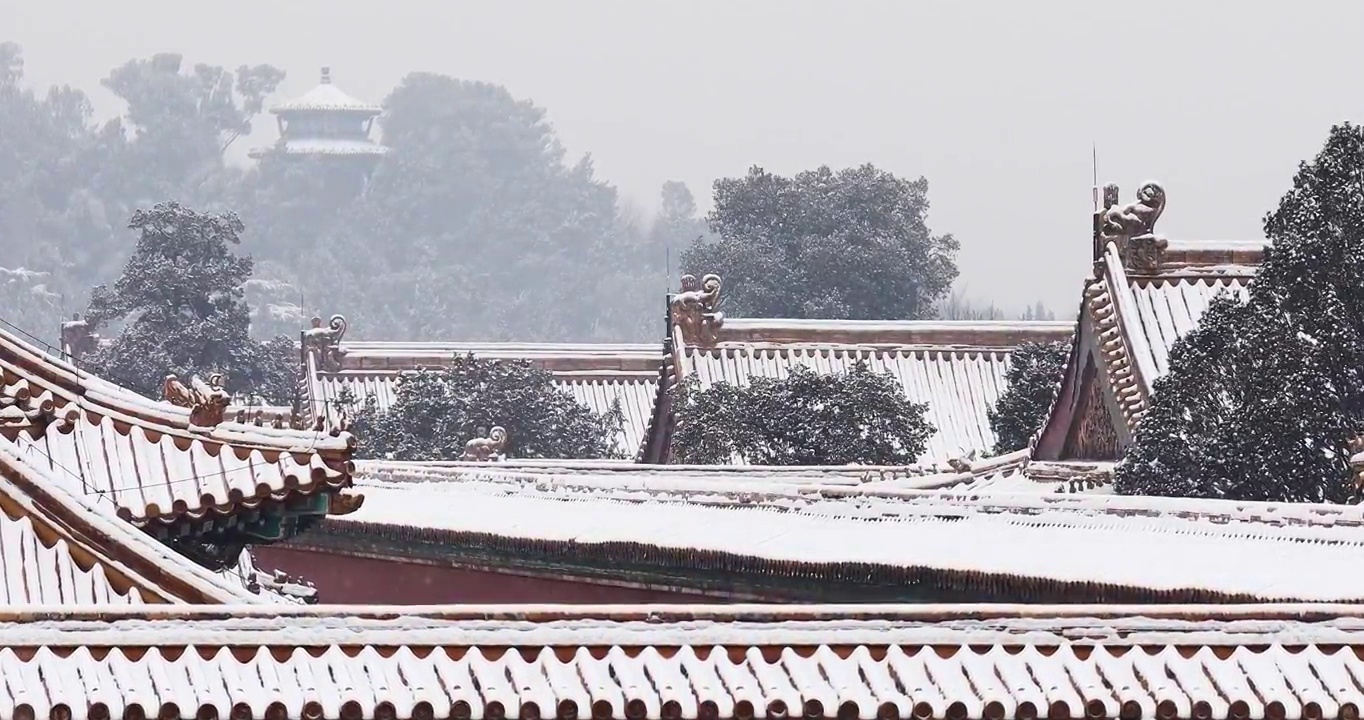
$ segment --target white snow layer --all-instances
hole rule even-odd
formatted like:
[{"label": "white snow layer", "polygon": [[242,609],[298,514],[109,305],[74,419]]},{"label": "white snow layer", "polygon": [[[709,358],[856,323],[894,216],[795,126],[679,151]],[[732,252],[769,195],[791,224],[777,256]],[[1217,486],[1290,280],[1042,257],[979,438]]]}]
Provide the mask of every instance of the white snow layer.
[{"label": "white snow layer", "polygon": [[760,483],[708,478],[631,476],[623,473],[559,475],[490,469],[451,470],[447,480],[408,483],[356,476],[367,502],[357,513],[335,523],[376,523],[579,543],[630,542],[669,548],[715,551],[788,562],[857,563],[963,571],[1155,589],[1203,589],[1270,600],[1364,600],[1364,575],[1338,572],[1364,556],[1364,508],[1107,496],[964,493],[866,488],[771,479]]}]

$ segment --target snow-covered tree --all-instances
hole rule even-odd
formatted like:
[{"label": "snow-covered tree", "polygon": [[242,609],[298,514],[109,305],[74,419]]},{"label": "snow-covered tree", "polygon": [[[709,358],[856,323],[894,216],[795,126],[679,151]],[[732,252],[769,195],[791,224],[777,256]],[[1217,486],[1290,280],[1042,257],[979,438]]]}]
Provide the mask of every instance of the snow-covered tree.
[{"label": "snow-covered tree", "polygon": [[1025,448],[1045,420],[1061,381],[1070,347],[1068,340],[1048,343],[1031,342],[1020,344],[1011,355],[1010,367],[1006,375],[1007,386],[996,405],[988,414],[992,430],[996,437],[995,453],[1004,453]]},{"label": "snow-covered tree", "polygon": [[842,374],[821,374],[802,366],[794,367],[785,379],[754,378],[744,387],[721,382],[702,390],[693,376],[673,396],[677,427],[673,437],[673,458],[678,463],[725,464],[737,455],[756,465],[832,465],[849,464],[904,465],[916,462],[936,428],[923,416],[927,406],[909,401],[899,381],[891,374],[874,372],[862,361]]},{"label": "snow-covered tree", "polygon": [[1364,130],[1347,123],[1333,128],[1321,153],[1299,167],[1292,188],[1265,220],[1265,232],[1272,243],[1244,302],[1228,296],[1215,301],[1194,331],[1172,349],[1169,373],[1155,383],[1152,404],[1117,475],[1117,491],[1127,493],[1261,500],[1345,502],[1358,497],[1349,466],[1350,444],[1364,429]]},{"label": "snow-covered tree", "polygon": [[172,202],[135,212],[129,226],[141,234],[120,278],[112,287],[98,286],[93,291],[86,319],[97,326],[120,322],[124,325],[111,344],[88,355],[85,363],[95,372],[154,398],[159,396],[165,374],[226,373],[229,391],[257,393],[274,402],[292,400],[299,360],[292,339],[282,336],[263,343],[250,339],[250,318],[243,287],[252,274],[252,260],[233,253],[243,226],[234,214],[202,214]]},{"label": "snow-covered tree", "polygon": [[907,180],[869,164],[837,171],[825,166],[786,179],[754,166],[745,177],[720,179],[714,183],[714,208],[707,219],[719,242],[696,241],[683,257],[682,270],[697,277],[716,272],[726,280],[726,314],[743,317],[874,319],[915,319],[932,317],[958,274],[955,259],[958,244],[950,234],[934,235],[927,225],[927,179]]},{"label": "snow-covered tree", "polygon": [[618,407],[600,416],[554,385],[553,375],[525,361],[487,360],[471,355],[456,356],[448,367],[411,373],[399,380],[394,404],[381,410],[373,397],[342,399],[355,404],[353,431],[359,440],[358,456],[406,460],[459,460],[470,439],[486,437],[492,427],[502,427],[508,435],[504,452],[508,457],[589,459],[619,457],[622,450],[614,446],[623,418]]}]

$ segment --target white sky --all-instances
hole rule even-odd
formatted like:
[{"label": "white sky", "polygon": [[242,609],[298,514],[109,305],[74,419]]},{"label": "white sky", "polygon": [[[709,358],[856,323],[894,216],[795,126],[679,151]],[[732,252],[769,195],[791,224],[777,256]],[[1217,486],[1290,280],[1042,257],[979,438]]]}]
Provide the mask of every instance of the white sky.
[{"label": "white sky", "polygon": [[313,87],[320,65],[331,65],[338,85],[357,97],[379,101],[408,71],[423,70],[500,83],[545,108],[571,154],[592,153],[599,175],[616,184],[632,203],[651,208],[664,180],[684,179],[705,206],[713,178],[741,174],[753,163],[784,174],[825,164],[840,167],[869,161],[902,175],[930,179],[931,227],[959,237],[962,284],[969,296],[1014,308],[1039,298],[1065,317],[1078,307],[1078,283],[1089,267],[1092,141],[1098,145],[1100,181],[1117,180],[1129,202],[1139,182],[1154,177],[1166,185],[1170,205],[1157,228],[1181,240],[1261,238],[1261,219],[1288,187],[1296,164],[1318,150],[1332,122],[1364,119],[1364,54],[1359,50],[1364,4],[1355,0],[1313,0],[1291,3],[1042,0],[1033,2],[697,0],[674,2],[612,0],[447,2],[406,0],[364,4],[345,0],[238,0],[223,5],[166,0],[0,0],[0,37],[24,45],[29,77],[35,84],[68,83],[89,90],[106,113],[114,110],[97,82],[119,63],[161,51],[182,52],[188,61],[225,65],[271,63],[289,71],[282,98]]}]

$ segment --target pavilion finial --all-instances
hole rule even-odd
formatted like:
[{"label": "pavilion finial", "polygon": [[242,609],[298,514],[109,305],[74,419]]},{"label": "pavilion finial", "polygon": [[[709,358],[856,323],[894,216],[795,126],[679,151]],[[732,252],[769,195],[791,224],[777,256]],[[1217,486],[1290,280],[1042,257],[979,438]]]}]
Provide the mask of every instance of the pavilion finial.
[{"label": "pavilion finial", "polygon": [[321,69],[321,84],[331,84],[331,68],[328,66],[323,66]]}]

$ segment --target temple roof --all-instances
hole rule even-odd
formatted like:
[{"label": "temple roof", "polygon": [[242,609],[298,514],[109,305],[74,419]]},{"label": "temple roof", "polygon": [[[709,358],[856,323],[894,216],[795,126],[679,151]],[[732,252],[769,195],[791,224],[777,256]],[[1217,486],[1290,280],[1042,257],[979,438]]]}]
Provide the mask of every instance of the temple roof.
[{"label": "temple roof", "polygon": [[1168,371],[1168,356],[1178,340],[1195,328],[1212,299],[1223,293],[1244,296],[1264,253],[1264,242],[1186,242],[1151,236],[1137,239],[1153,244],[1156,249],[1143,254],[1136,244],[1100,237],[1096,230],[1094,274],[1085,282],[1080,311],[1080,325],[1058,396],[1036,442],[1036,458],[1055,461],[1070,453],[1086,412],[1098,412],[1099,405],[1087,406],[1094,383],[1115,419],[1101,422],[1113,425],[1118,446],[1126,446],[1146,410],[1156,381]]},{"label": "temple roof", "polygon": [[876,321],[723,318],[708,337],[691,337],[677,325],[662,373],[663,381],[644,457],[648,462],[667,462],[672,424],[670,402],[662,393],[688,376],[695,376],[703,389],[721,381],[744,386],[753,377],[783,378],[793,366],[802,365],[823,373],[843,373],[858,361],[865,361],[873,371],[889,373],[899,380],[910,400],[928,405],[925,417],[938,429],[928,442],[922,461],[938,461],[991,451],[996,441],[987,416],[1004,389],[1010,354],[1020,343],[1066,340],[1074,331],[1074,322]]},{"label": "temple roof", "polygon": [[114,503],[120,516],[139,524],[173,522],[228,515],[265,504],[336,491],[350,484],[350,454],[355,440],[346,433],[322,430],[308,432],[225,421],[208,428],[190,423],[191,410],[149,399],[91,375],[62,360],[46,354],[4,331],[0,331],[0,403],[8,414],[0,419],[0,433],[15,444],[27,463],[52,473],[75,491]]},{"label": "temple roof", "polygon": [[383,608],[296,608],[205,613],[184,609],[70,614],[61,618],[15,611],[0,619],[0,716],[56,716],[68,709],[97,716],[491,718],[699,719],[777,717],[1058,718],[1351,718],[1364,703],[1359,654],[1364,642],[1359,608],[1336,606],[1067,607],[973,606],[812,606],[784,608],[754,606],[542,607],[422,607],[398,616]]},{"label": "temple roof", "polygon": [[[913,595],[1069,601],[1097,598],[1171,602],[1202,600],[1364,600],[1364,580],[1330,570],[1350,562],[1364,544],[1364,508],[1051,493],[982,493],[911,489],[914,482],[949,483],[954,477],[912,476],[879,480],[865,470],[725,473],[683,468],[566,472],[554,467],[503,468],[470,464],[417,468],[409,464],[367,463],[358,472],[357,484],[368,498],[364,507],[343,519],[331,519],[298,542],[333,552],[361,548],[372,558],[382,545],[393,558],[435,553],[425,560],[476,559],[486,564],[549,563],[560,569],[626,568],[673,577],[690,574],[698,592],[724,585],[723,595],[761,599],[878,598],[901,600]],[[985,467],[981,475],[1007,475],[1017,467]],[[733,591],[742,576],[756,583],[749,590]]]},{"label": "temple roof", "polygon": [[28,464],[21,448],[0,434],[0,582],[0,605],[107,605],[153,603],[250,603],[262,600],[239,583],[212,574],[127,523],[114,517],[111,509],[98,507],[101,500],[80,495],[72,490],[68,481],[41,467]]},{"label": "temple roof", "polygon": [[323,66],[319,85],[295,99],[271,107],[270,112],[279,115],[304,112],[317,112],[350,113],[368,116],[379,115],[384,109],[380,106],[357,99],[345,93],[331,82],[330,68]]}]

